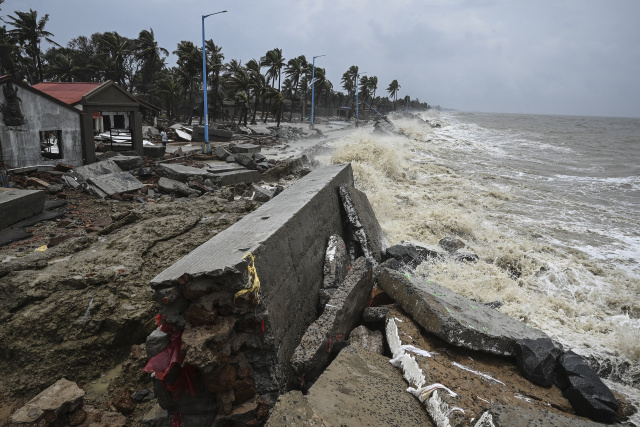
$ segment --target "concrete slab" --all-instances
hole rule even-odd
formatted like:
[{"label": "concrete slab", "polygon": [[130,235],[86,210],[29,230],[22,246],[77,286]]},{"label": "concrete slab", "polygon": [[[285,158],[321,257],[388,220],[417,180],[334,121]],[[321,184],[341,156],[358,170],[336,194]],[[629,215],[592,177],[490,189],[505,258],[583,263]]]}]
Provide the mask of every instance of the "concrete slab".
[{"label": "concrete slab", "polygon": [[143,145],[143,155],[146,157],[156,158],[160,158],[163,157],[166,152],[166,146],[157,146]]},{"label": "concrete slab", "polygon": [[350,224],[364,254],[367,259],[374,260],[378,263],[382,261],[382,257],[389,245],[367,197],[366,194],[353,187],[344,186],[340,188],[340,196]]},{"label": "concrete slab", "polygon": [[144,184],[140,182],[137,178],[128,172],[117,172],[87,179],[87,182],[89,191],[102,198],[109,196],[137,191],[144,188]]},{"label": "concrete slab", "polygon": [[570,417],[555,413],[548,410],[538,410],[531,408],[518,407],[500,404],[493,404],[489,409],[484,417],[489,418],[495,427],[545,427],[549,426],[560,427],[595,427],[602,426],[602,424],[587,420],[574,417]]},{"label": "concrete slab", "polygon": [[112,173],[122,172],[122,170],[115,162],[110,159],[105,160],[84,166],[78,167],[66,173],[64,177],[69,177],[81,184],[85,182],[90,178],[91,178]]},{"label": "concrete slab", "polygon": [[241,165],[236,164],[232,163],[223,163],[217,162],[215,163],[209,163],[206,168],[209,173],[218,174],[227,172],[240,171],[246,170],[246,168]]},{"label": "concrete slab", "polygon": [[261,176],[259,172],[255,170],[249,170],[243,167],[243,170],[232,171],[228,172],[219,173],[211,176],[212,181],[220,186],[234,185],[240,183],[246,183],[246,184],[259,181],[261,180]]},{"label": "concrete slab", "polygon": [[304,397],[300,392],[291,392],[279,399],[266,425],[270,427],[319,425],[338,426],[428,426],[434,425],[419,401],[406,391],[406,384],[398,371],[392,367],[387,357],[361,349],[346,347],[336,358]]},{"label": "concrete slab", "polygon": [[214,178],[214,175],[210,173],[205,169],[198,168],[176,164],[160,164],[156,171],[159,176],[186,183],[190,177],[191,178],[200,176],[204,179],[210,178]]},{"label": "concrete slab", "polygon": [[346,341],[350,333],[360,319],[368,303],[373,285],[372,264],[362,257],[354,262],[352,268],[324,308],[323,314],[306,330],[290,361],[294,369],[301,379],[312,381],[318,377],[327,364],[334,348],[342,342]]},{"label": "concrete slab", "polygon": [[144,161],[142,156],[132,156],[118,155],[110,158],[110,159],[117,164],[120,169],[124,171],[128,171],[138,169],[144,166]]},{"label": "concrete slab", "polygon": [[163,177],[161,177],[158,182],[158,187],[161,192],[172,194],[176,194],[187,197],[191,195],[201,195],[197,190],[192,189],[186,184],[182,182]]},{"label": "concrete slab", "polygon": [[45,201],[45,192],[40,190],[25,190],[0,187],[0,212],[3,212],[0,216],[0,229],[1,229],[37,214],[43,210]]},{"label": "concrete slab", "polygon": [[[325,246],[328,237],[334,234],[343,235],[338,190],[339,185],[353,185],[353,176],[350,164],[340,164],[316,170],[301,179],[271,201],[266,203],[205,243],[156,276],[150,283],[161,294],[162,289],[176,288],[184,296],[162,306],[161,313],[170,312],[177,320],[181,315],[186,323],[185,307],[206,299],[218,315],[216,322],[222,322],[227,317],[233,317],[233,328],[228,337],[206,349],[212,354],[199,357],[203,366],[195,365],[204,376],[205,383],[211,384],[216,377],[228,371],[229,357],[221,358],[217,349],[230,348],[232,358],[247,358],[253,372],[248,378],[253,382],[258,393],[267,400],[275,400],[277,394],[295,384],[295,375],[289,363],[291,356],[308,326],[314,321],[317,295],[322,283]],[[235,295],[255,282],[248,273],[250,263],[244,255],[253,254],[256,276],[260,278],[257,293]]]},{"label": "concrete slab", "polygon": [[392,298],[419,324],[429,332],[449,343],[458,346],[504,356],[514,356],[516,340],[525,339],[549,338],[545,333],[522,323],[486,306],[458,295],[452,291],[433,282],[426,282],[416,278],[409,280],[405,275],[385,267],[378,277],[378,285]]},{"label": "concrete slab", "polygon": [[256,144],[237,144],[239,145],[232,146],[229,148],[231,152],[232,153],[236,154],[237,153],[247,153],[251,154],[256,153],[260,153],[261,151],[261,146]]}]

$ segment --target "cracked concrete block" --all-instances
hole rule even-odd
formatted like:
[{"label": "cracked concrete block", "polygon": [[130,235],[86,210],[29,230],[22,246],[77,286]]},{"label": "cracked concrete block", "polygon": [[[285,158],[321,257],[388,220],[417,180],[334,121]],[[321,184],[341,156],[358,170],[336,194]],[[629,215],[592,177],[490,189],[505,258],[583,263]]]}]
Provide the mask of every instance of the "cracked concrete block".
[{"label": "cracked concrete block", "polygon": [[427,331],[453,345],[505,356],[514,356],[516,340],[525,339],[549,338],[545,333],[486,306],[458,295],[452,291],[433,282],[426,282],[417,278],[409,279],[403,274],[385,267],[378,277],[378,285],[392,298],[420,325]]}]

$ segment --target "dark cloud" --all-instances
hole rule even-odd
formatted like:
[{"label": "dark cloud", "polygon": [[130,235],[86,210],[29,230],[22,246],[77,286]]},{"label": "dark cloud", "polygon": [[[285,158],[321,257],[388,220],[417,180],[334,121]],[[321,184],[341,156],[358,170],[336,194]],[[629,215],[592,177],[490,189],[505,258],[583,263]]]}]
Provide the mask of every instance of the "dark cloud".
[{"label": "dark cloud", "polygon": [[48,28],[62,45],[75,36],[115,30],[128,37],[135,37],[142,28],[153,28],[161,46],[173,51],[180,39],[201,43],[201,15],[226,8],[230,13],[206,19],[206,35],[222,46],[227,60],[234,58],[244,61],[262,56],[269,49],[281,47],[286,58],[305,54],[309,60],[314,55],[327,54],[316,63],[325,68],[329,79],[339,88],[341,75],[351,65],[357,65],[369,75],[378,75],[380,94],[394,78],[401,83],[401,97],[407,94],[431,103],[465,110],[588,115],[640,116],[640,50],[636,47],[640,39],[640,2],[633,0],[606,2],[595,0],[545,0],[526,2],[502,0],[353,0],[348,2],[276,0],[220,0],[215,3],[203,0],[114,0],[100,4],[79,0],[7,0],[2,7],[2,14],[31,8],[50,15]]}]

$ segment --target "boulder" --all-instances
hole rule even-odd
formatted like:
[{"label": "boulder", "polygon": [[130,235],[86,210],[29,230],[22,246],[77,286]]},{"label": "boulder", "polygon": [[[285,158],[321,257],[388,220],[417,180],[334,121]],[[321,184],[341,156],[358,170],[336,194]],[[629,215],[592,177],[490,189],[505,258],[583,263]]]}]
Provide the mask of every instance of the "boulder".
[{"label": "boulder", "polygon": [[515,345],[515,356],[517,364],[524,377],[536,384],[548,387],[552,386],[555,367],[557,358],[561,352],[554,344],[552,340],[547,338],[540,338],[535,340],[527,339],[518,340]]},{"label": "boulder", "polygon": [[191,178],[198,177],[202,177],[202,179],[215,177],[205,169],[198,168],[176,164],[164,164],[160,164],[156,171],[158,176],[185,183]]},{"label": "boulder", "polygon": [[563,391],[564,396],[568,399],[577,414],[601,422],[614,422],[618,419],[616,413],[619,408],[620,404],[611,391],[585,362],[582,357],[572,351],[568,351],[561,355],[558,360],[557,373],[559,377],[557,383]]},{"label": "boulder", "polygon": [[10,421],[17,424],[30,423],[36,423],[45,417],[56,420],[63,415],[77,410],[82,406],[85,393],[77,384],[66,379],[62,378],[32,399],[19,409],[10,417]]},{"label": "boulder", "polygon": [[217,157],[221,160],[225,160],[228,158],[227,157],[231,156],[231,152],[228,151],[228,150],[221,146],[217,146],[215,149],[215,153]]},{"label": "boulder", "polygon": [[[385,259],[390,259],[392,258],[400,262],[404,266],[414,269],[423,262],[429,259],[443,259],[447,254],[435,246],[412,242],[403,242],[386,249]],[[398,269],[396,265],[393,269]]]},{"label": "boulder", "polygon": [[238,153],[242,153],[249,154],[258,153],[262,150],[260,145],[252,144],[237,144],[239,145],[231,146],[230,148],[231,152],[235,154]]},{"label": "boulder", "polygon": [[252,170],[256,170],[257,169],[257,165],[256,163],[250,155],[241,153],[238,153],[234,154],[235,161],[239,164],[247,168]]},{"label": "boulder", "polygon": [[530,408],[500,404],[493,404],[485,414],[479,418],[487,422],[491,422],[491,424],[481,424],[480,420],[476,426],[512,427],[531,427],[538,426],[542,427],[546,426],[563,427],[597,427],[602,425],[591,421],[563,415],[547,410],[541,410]]},{"label": "boulder", "polygon": [[271,190],[260,186],[254,183],[255,184],[251,184],[251,190],[253,193],[252,199],[261,202],[266,202],[270,200],[274,196],[275,190]]},{"label": "boulder", "polygon": [[145,187],[135,176],[128,172],[117,172],[104,175],[88,178],[85,184],[87,191],[101,198],[128,193],[135,192]]},{"label": "boulder", "polygon": [[462,240],[456,238],[450,237],[446,237],[441,239],[438,244],[449,253],[452,253],[466,246]]}]

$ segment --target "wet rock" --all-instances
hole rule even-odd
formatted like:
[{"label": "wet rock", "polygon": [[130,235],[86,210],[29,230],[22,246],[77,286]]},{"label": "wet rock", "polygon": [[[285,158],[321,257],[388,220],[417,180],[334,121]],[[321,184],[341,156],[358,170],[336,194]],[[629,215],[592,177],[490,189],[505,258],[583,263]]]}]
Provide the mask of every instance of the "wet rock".
[{"label": "wet rock", "polygon": [[365,193],[358,190],[353,187],[341,186],[339,192],[343,207],[347,215],[351,230],[360,244],[361,249],[367,259],[372,260],[378,263],[382,261],[382,255],[388,247],[388,243],[381,228]]},{"label": "wet rock", "polygon": [[64,190],[64,185],[60,184],[51,184],[47,189],[47,193],[50,194],[55,194],[59,193]]},{"label": "wet rock", "polygon": [[384,353],[383,338],[382,334],[379,330],[372,331],[363,326],[359,326],[353,329],[349,335],[349,344],[366,350],[375,353],[382,354]]},{"label": "wet rock", "polygon": [[75,168],[66,173],[63,178],[67,184],[73,187],[78,187],[70,181],[74,181],[79,184],[82,184],[89,179],[113,173],[119,173],[123,171],[118,166],[118,165],[110,159],[101,161],[91,164]]},{"label": "wet rock", "polygon": [[556,347],[551,339],[543,338],[534,340],[528,339],[518,340],[515,345],[515,356],[517,364],[525,378],[536,384],[549,387],[553,384],[553,378],[556,365],[556,358],[560,355],[561,351]]},{"label": "wet rock", "polygon": [[531,339],[548,338],[546,334],[485,306],[456,294],[450,290],[431,281],[427,282],[416,278],[410,279],[400,272],[386,268],[378,275],[378,285],[392,298],[419,324],[429,332],[451,344],[469,349],[507,356],[513,356],[516,341],[527,338]]},{"label": "wet rock", "polygon": [[310,325],[303,336],[291,359],[291,364],[298,375],[309,380],[317,377],[327,363],[333,347],[340,343],[345,341],[348,335],[359,320],[364,309],[367,305],[373,284],[372,265],[364,258],[359,258],[353,265],[351,270],[325,308],[320,318]]},{"label": "wet rock", "polygon": [[388,313],[397,306],[393,304],[391,305],[387,305],[376,307],[367,307],[363,312],[363,316],[362,320],[366,323],[377,324],[384,324]]},{"label": "wet rock", "polygon": [[568,351],[559,357],[557,370],[558,376],[558,385],[563,391],[564,396],[568,399],[578,415],[584,416],[600,422],[614,422],[618,419],[616,413],[621,405],[610,390],[580,356],[572,351]]},{"label": "wet rock", "polygon": [[262,178],[266,181],[278,181],[284,177],[288,175],[296,173],[303,169],[310,167],[310,162],[307,156],[303,154],[300,158],[288,159],[281,162],[274,167],[268,170],[262,174]]},{"label": "wet rock", "polygon": [[453,255],[454,260],[458,262],[477,262],[479,259],[478,255],[472,252],[466,252],[456,251]]},{"label": "wet rock", "polygon": [[259,172],[252,170],[247,169],[239,170],[215,174],[211,180],[217,185],[221,187],[232,185],[241,184],[246,184],[259,181],[261,178]]},{"label": "wet rock", "polygon": [[132,400],[137,403],[140,403],[153,397],[153,393],[151,390],[145,389],[140,389],[142,390],[137,390],[131,397]]},{"label": "wet rock", "polygon": [[39,394],[18,410],[10,417],[10,421],[17,424],[24,423],[37,423],[46,416],[50,422],[57,419],[66,414],[78,410],[82,405],[85,392],[74,383],[63,378]]},{"label": "wet rock", "polygon": [[450,237],[446,237],[441,239],[438,244],[449,253],[452,253],[456,251],[465,247],[465,243],[461,240],[456,238]]},{"label": "wet rock", "polygon": [[[393,258],[411,269],[414,269],[423,262],[430,259],[443,259],[447,254],[435,246],[411,242],[404,242],[390,247],[386,251],[386,259]],[[393,266],[394,269],[402,269],[397,266]]]}]

